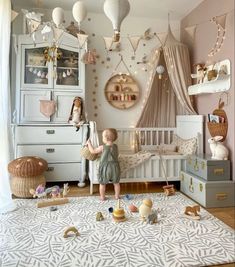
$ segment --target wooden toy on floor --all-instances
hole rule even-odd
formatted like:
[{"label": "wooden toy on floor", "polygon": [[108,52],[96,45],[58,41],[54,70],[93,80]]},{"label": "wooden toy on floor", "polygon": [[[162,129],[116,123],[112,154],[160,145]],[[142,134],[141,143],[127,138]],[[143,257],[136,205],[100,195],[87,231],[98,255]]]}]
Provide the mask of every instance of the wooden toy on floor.
[{"label": "wooden toy on floor", "polygon": [[128,205],[130,206],[128,207],[131,212],[138,212],[138,208],[133,204],[130,204],[132,205]]},{"label": "wooden toy on floor", "polygon": [[156,211],[153,212],[147,216],[147,218],[146,222],[150,224],[153,224],[158,222],[158,215]]},{"label": "wooden toy on floor", "polygon": [[122,222],[126,220],[125,213],[124,209],[120,207],[120,199],[118,199],[117,205],[113,212],[113,218],[115,222]]},{"label": "wooden toy on floor", "polygon": [[184,215],[192,219],[199,220],[200,220],[200,215],[197,213],[200,212],[200,206],[198,205],[194,205],[196,206],[186,206],[184,214],[186,214]]},{"label": "wooden toy on floor", "polygon": [[[35,189],[37,190],[31,189],[30,188],[30,193],[32,194],[34,198],[44,198],[44,200],[37,203],[37,207],[40,208],[44,207],[60,205],[65,204],[69,202],[69,199],[67,198],[61,197],[61,194],[62,190],[59,186],[55,185],[55,186],[48,188],[43,187],[45,186],[40,185]],[[66,196],[69,190],[68,189],[68,184],[64,184],[63,196]],[[52,196],[50,197],[52,198],[47,198],[48,195]]]},{"label": "wooden toy on floor", "polygon": [[75,236],[79,236],[80,235],[76,227],[72,226],[73,227],[68,227],[65,231],[63,237],[66,238],[70,237],[72,235],[68,234],[72,232]]},{"label": "wooden toy on floor", "polygon": [[101,212],[97,212],[96,217],[96,221],[100,221],[104,220],[104,217],[102,213]]},{"label": "wooden toy on floor", "polygon": [[166,186],[163,186],[164,194],[165,192],[166,196],[176,195],[175,194],[175,192],[174,185],[169,185],[168,182]]},{"label": "wooden toy on floor", "polygon": [[146,220],[148,215],[151,214],[151,211],[153,204],[151,199],[144,199],[142,204],[140,205],[139,210],[140,215],[143,220]]}]

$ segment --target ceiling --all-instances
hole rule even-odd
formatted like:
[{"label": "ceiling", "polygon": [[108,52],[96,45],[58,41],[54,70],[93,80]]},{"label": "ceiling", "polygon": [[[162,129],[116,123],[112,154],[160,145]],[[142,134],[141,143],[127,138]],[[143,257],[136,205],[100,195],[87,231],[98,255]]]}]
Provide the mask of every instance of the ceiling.
[{"label": "ceiling", "polygon": [[[166,19],[169,12],[172,20],[181,20],[185,16],[199,4],[204,0],[143,0],[129,0],[131,8],[129,16],[140,17],[155,18],[162,19]],[[25,8],[25,9],[38,8],[52,9],[58,6],[66,10],[71,10],[73,5],[77,0],[12,0],[13,8],[15,6]],[[103,4],[105,0],[83,0],[87,8],[88,12],[103,13]]]}]

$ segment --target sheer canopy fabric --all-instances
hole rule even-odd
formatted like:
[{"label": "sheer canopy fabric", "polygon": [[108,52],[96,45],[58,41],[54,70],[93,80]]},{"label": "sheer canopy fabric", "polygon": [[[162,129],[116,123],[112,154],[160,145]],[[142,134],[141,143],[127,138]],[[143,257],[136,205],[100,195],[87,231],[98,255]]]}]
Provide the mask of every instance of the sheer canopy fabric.
[{"label": "sheer canopy fabric", "polygon": [[[169,78],[166,67],[162,50],[160,50],[159,55],[159,60],[155,62],[156,66],[153,67],[154,71],[153,81],[150,89],[148,98],[145,106],[138,122],[137,127],[175,127],[176,121],[176,115],[182,114],[182,110],[173,90]],[[164,66],[165,70],[164,74],[162,79],[158,79],[160,78],[156,74],[155,70],[158,65]]]},{"label": "sheer canopy fabric", "polygon": [[163,48],[164,56],[168,72],[169,77],[174,91],[179,101],[184,108],[185,109],[185,113],[190,114],[196,114],[191,102],[190,98],[188,94],[188,86],[192,85],[191,76],[191,71],[189,53],[187,46],[177,41],[174,37],[171,31],[170,26],[168,29],[168,33],[165,44]]},{"label": "sheer canopy fabric", "polygon": [[[164,47],[156,49],[157,52],[153,53],[152,69],[150,73],[150,82],[147,89],[148,93],[147,99],[141,115],[137,123],[137,127],[174,127],[176,115],[189,114],[197,114],[194,110],[187,90],[189,85],[191,85],[191,71],[188,47],[176,40],[172,34],[170,27],[169,28]],[[165,85],[162,87],[162,80],[158,79],[156,73],[156,68],[160,63],[163,67],[165,63],[165,72],[164,77],[168,77],[168,80],[164,81]],[[163,50],[164,59],[159,52],[159,51]]]},{"label": "sheer canopy fabric", "polygon": [[11,193],[9,181],[9,176],[7,168],[10,157],[10,151],[12,151],[11,141],[10,124],[10,97],[9,74],[9,51],[10,47],[11,9],[11,0],[0,1],[0,213],[8,212],[16,208],[11,196]]}]

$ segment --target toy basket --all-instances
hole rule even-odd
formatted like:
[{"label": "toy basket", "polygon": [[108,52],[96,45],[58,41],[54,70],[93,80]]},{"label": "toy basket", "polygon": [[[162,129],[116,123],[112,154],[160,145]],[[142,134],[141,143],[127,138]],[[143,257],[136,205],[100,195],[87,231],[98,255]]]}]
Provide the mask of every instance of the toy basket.
[{"label": "toy basket", "polygon": [[228,122],[226,113],[223,109],[224,105],[224,102],[221,102],[221,97],[219,101],[218,109],[215,109],[212,114],[215,115],[219,116],[223,118],[224,118],[224,122],[218,123],[211,122],[207,122],[208,129],[212,137],[217,136],[223,136],[223,139],[220,141],[223,142],[224,141],[227,135],[228,127]]},{"label": "toy basket", "polygon": [[94,154],[90,152],[88,147],[86,145],[82,147],[80,151],[81,156],[88,160],[93,161],[97,159],[98,158],[98,154]]}]

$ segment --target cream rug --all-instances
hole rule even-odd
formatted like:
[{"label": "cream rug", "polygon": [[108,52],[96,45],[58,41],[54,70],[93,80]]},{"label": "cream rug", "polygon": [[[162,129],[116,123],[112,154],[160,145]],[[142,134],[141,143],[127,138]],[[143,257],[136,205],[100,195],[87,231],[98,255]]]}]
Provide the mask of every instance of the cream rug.
[{"label": "cream rug", "polygon": [[[0,267],[68,267],[73,266],[86,267],[149,267],[206,266],[214,264],[230,263],[235,261],[235,235],[233,230],[203,209],[201,211],[202,220],[198,221],[191,220],[182,216],[185,206],[195,204],[179,192],[175,196],[167,197],[163,194],[146,194],[134,195],[132,200],[122,200],[128,221],[120,223],[114,223],[107,209],[116,205],[116,201],[110,197],[106,202],[101,202],[98,197],[89,197],[71,198],[69,204],[58,206],[58,210],[53,212],[46,208],[37,209],[35,205],[37,200],[16,200],[18,207],[17,211],[0,216]],[[159,210],[160,218],[158,224],[150,225],[142,222],[139,218],[139,214],[129,212],[127,207],[132,202],[138,207],[146,196],[154,201],[154,208]],[[77,237],[63,238],[63,232],[66,226],[76,225],[81,235]],[[96,222],[96,211],[101,211],[105,217],[104,221]]]}]

